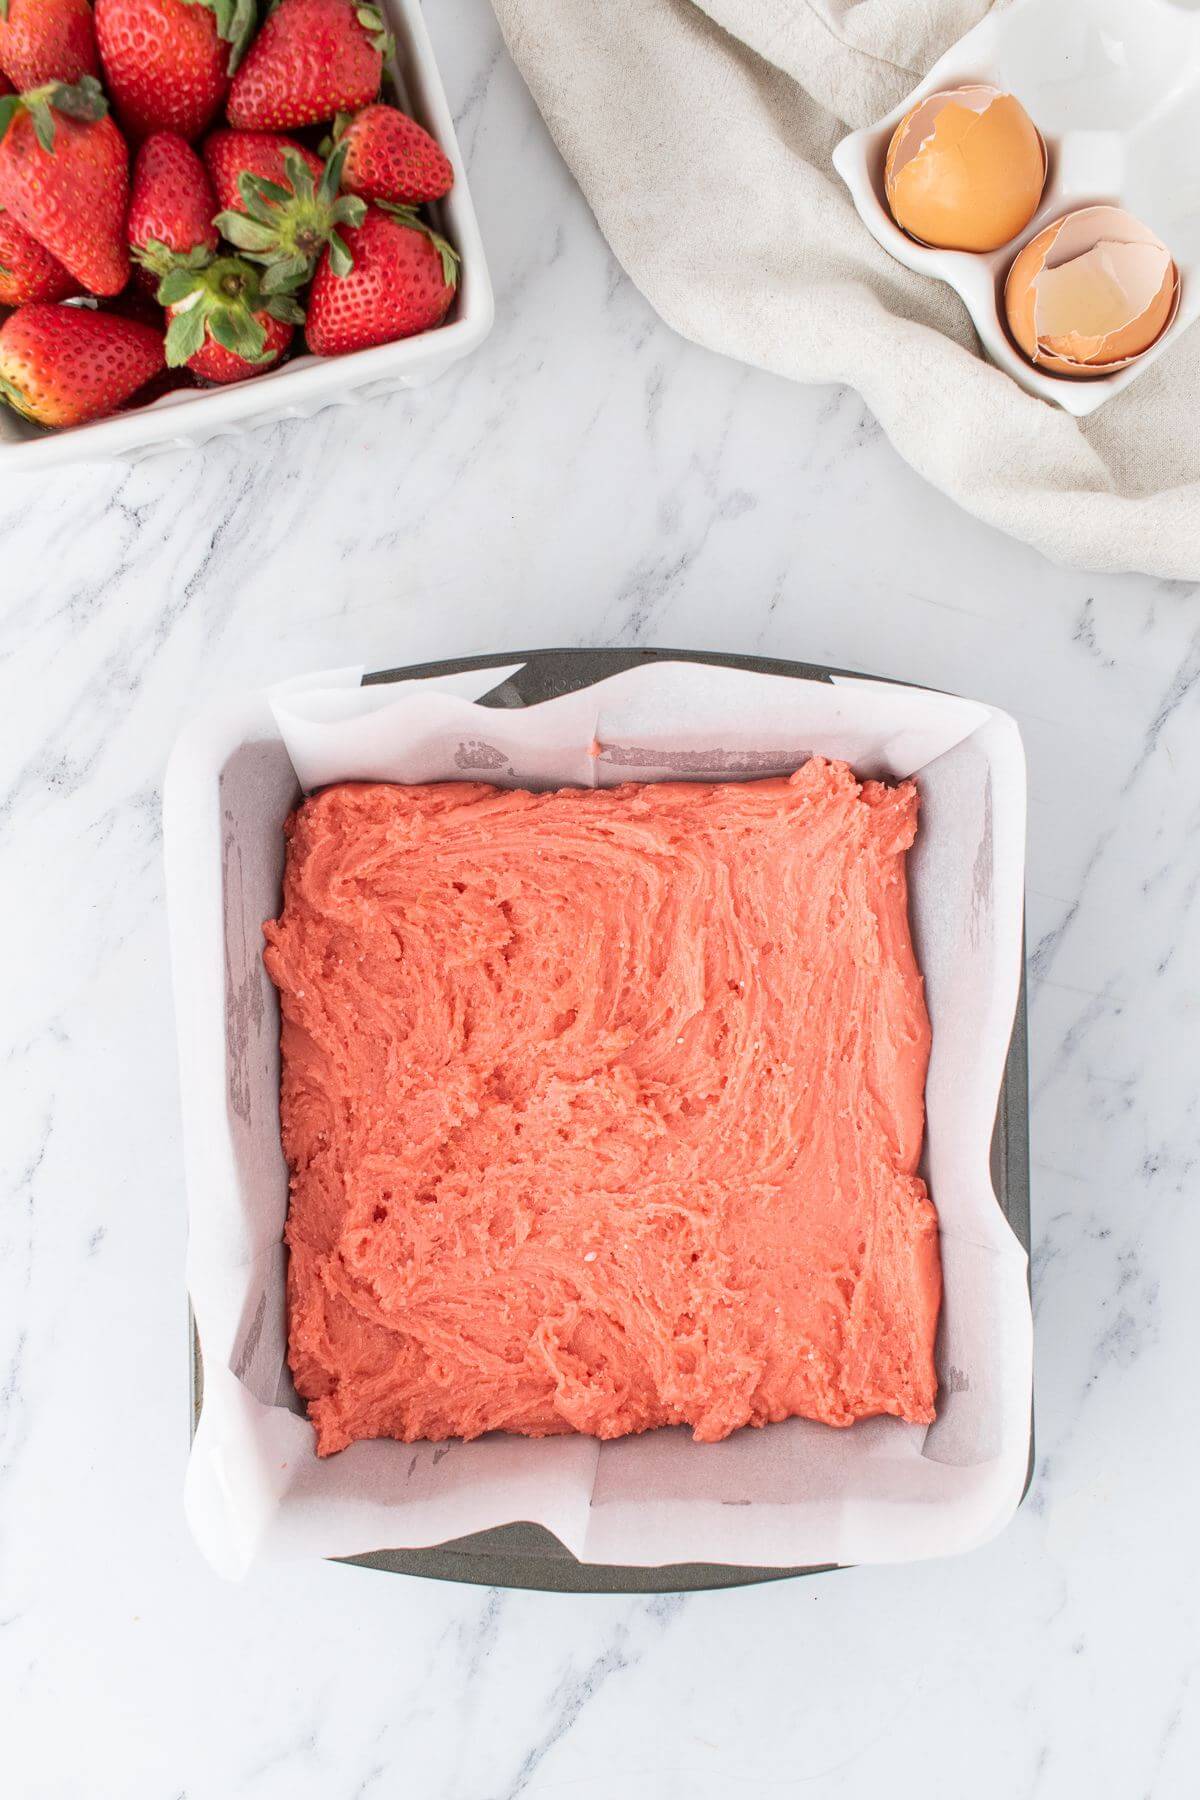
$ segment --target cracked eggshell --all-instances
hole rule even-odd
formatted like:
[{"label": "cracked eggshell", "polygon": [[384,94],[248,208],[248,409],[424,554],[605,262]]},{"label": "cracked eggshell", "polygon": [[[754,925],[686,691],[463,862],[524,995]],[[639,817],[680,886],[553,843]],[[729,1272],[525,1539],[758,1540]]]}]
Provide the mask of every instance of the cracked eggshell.
[{"label": "cracked eggshell", "polygon": [[1035,236],[1014,261],[1005,284],[1004,307],[1012,337],[1026,358],[1042,371],[1082,379],[1104,375],[1129,365],[1156,343],[1173,320],[1179,300],[1178,271],[1169,251],[1151,230],[1120,207],[1092,206],[1070,213]]},{"label": "cracked eggshell", "polygon": [[1018,99],[994,87],[980,82],[934,94],[917,103],[897,126],[888,148],[885,166],[885,193],[894,218],[904,231],[922,243],[939,248],[984,252],[998,249],[1022,231],[1037,210],[1046,180],[1047,162],[1045,142]]}]

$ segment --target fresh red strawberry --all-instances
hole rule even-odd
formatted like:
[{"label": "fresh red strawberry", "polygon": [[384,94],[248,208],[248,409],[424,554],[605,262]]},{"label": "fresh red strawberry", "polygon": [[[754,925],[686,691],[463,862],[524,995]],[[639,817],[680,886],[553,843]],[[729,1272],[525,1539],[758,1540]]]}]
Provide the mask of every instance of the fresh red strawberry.
[{"label": "fresh red strawberry", "polygon": [[239,178],[241,209],[221,211],[215,221],[221,233],[253,262],[266,266],[262,284],[263,293],[290,292],[311,279],[322,251],[328,246],[331,267],[336,274],[345,275],[351,267],[350,255],[339,231],[344,227],[362,225],[368,205],[360,197],[338,194],[344,149],[336,148],[316,183],[308,166],[294,150],[283,151],[284,184],[249,175]]},{"label": "fresh red strawberry", "polygon": [[0,203],[92,293],[107,297],[120,292],[128,279],[129,263],[124,231],[128,194],[128,154],[125,142],[107,112],[106,103],[94,78],[85,76],[75,87],[52,84],[25,94],[0,98]]},{"label": "fresh red strawberry", "polygon": [[334,143],[346,146],[341,185],[344,191],[372,199],[413,206],[440,199],[450,191],[454,180],[452,164],[435,140],[412,119],[387,104],[369,105],[353,117],[339,116],[334,125]]},{"label": "fresh red strawberry", "polygon": [[283,134],[247,131],[218,130],[209,134],[200,148],[216,195],[218,210],[238,210],[244,205],[239,178],[245,174],[290,187],[284,171],[283,154],[288,149],[300,156],[316,180],[320,179],[324,168],[321,159],[294,139]]},{"label": "fresh red strawberry", "polygon": [[354,111],[377,97],[380,89],[384,54],[390,52],[390,43],[376,8],[351,0],[281,0],[262,25],[233,80],[227,106],[228,123],[236,128],[281,130],[327,120],[340,111]]},{"label": "fresh red strawberry", "polygon": [[2,70],[0,70],[0,97],[11,94],[15,91],[12,84]]},{"label": "fresh red strawberry", "polygon": [[54,302],[79,293],[80,285],[62,265],[7,213],[0,212],[0,306],[15,307],[32,302]]},{"label": "fresh red strawberry", "polygon": [[371,206],[361,227],[345,229],[344,236],[353,264],[348,274],[335,273],[329,248],[324,252],[309,296],[306,335],[309,348],[318,355],[336,355],[407,337],[437,326],[446,315],[455,294],[458,258],[447,242],[425,226],[411,209]]},{"label": "fresh red strawberry", "polygon": [[162,332],[129,320],[81,306],[33,304],[14,312],[0,329],[0,397],[23,416],[49,427],[73,425],[111,413],[164,366]]},{"label": "fresh red strawberry", "polygon": [[99,68],[91,8],[87,0],[0,0],[0,67],[18,91],[25,91],[51,82],[74,83],[86,75],[98,76]]},{"label": "fresh red strawberry", "polygon": [[160,130],[172,130],[191,140],[204,131],[225,98],[231,74],[254,26],[255,0],[95,0],[95,26],[105,81],[121,124],[130,136],[138,139]]},{"label": "fresh red strawberry", "polygon": [[255,267],[241,258],[230,256],[207,260],[198,251],[167,273],[159,287],[158,298],[167,310],[166,360],[170,368],[185,365],[202,380],[223,384],[259,375],[277,363],[292,341],[294,324],[303,323],[304,313],[290,296],[282,294],[263,295]]},{"label": "fresh red strawberry", "polygon": [[226,348],[210,337],[199,351],[187,360],[187,369],[204,384],[225,385],[245,380],[264,373],[278,362],[289,347],[294,334],[294,325],[262,312],[253,315],[265,331],[263,351],[257,359],[249,360]]},{"label": "fresh red strawberry", "polygon": [[146,139],[135,156],[126,237],[143,274],[159,280],[167,273],[174,257],[199,249],[215,254],[220,239],[213,219],[216,212],[215,196],[204,165],[196,151],[178,133],[159,132]]}]

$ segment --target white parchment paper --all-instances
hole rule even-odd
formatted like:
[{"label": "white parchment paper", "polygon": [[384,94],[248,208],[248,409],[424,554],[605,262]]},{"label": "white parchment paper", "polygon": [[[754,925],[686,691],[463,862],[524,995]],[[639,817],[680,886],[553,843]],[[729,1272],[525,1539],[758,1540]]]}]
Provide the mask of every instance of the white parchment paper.
[{"label": "white parchment paper", "polygon": [[[1029,1443],[1033,1346],[1024,1254],[998,1208],[989,1170],[990,1143],[1021,971],[1025,764],[1013,721],[980,703],[850,677],[825,683],[682,663],[641,667],[535,708],[477,706],[512,669],[362,688],[358,669],[318,675],[219,709],[183,735],[170,764],[164,811],[190,1216],[188,1282],[204,1356],[204,1402],[187,1475],[187,1514],[199,1544],[220,1572],[236,1578],[259,1556],[336,1555],[437,1543],[516,1519],[540,1522],[584,1560],[645,1565],[699,1560],[774,1566],[911,1559],[963,1550],[997,1532],[1020,1501]],[[286,1366],[283,1228],[288,1184],[278,1138],[278,1005],[261,963],[261,922],[278,910],[285,816],[301,793],[339,779],[486,779],[506,786],[603,785],[664,778],[741,779],[792,770],[813,753],[846,758],[861,776],[919,778],[922,822],[910,863],[911,915],[933,1026],[923,1170],[940,1213],[945,1295],[938,1345],[939,1417],[928,1429],[879,1418],[839,1431],[797,1419],[704,1447],[675,1429],[606,1444],[575,1437],[536,1441],[504,1436],[439,1446],[365,1442],[321,1463]]]}]

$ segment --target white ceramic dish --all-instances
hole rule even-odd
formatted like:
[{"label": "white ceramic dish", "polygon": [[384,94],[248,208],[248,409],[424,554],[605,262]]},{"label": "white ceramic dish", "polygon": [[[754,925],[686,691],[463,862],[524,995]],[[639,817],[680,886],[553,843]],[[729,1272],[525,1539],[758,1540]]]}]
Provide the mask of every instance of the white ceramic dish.
[{"label": "white ceramic dish", "polygon": [[[1165,351],[1200,313],[1200,9],[1168,0],[1018,0],[988,16],[943,56],[917,88],[885,118],[839,143],[832,158],[866,226],[883,248],[909,268],[948,282],[964,300],[987,356],[1027,391],[1083,417],[1120,392]],[[1177,316],[1157,344],[1135,363],[1110,375],[1080,380],[1044,374],[1025,361],[1009,340],[1002,316],[1003,281],[1020,248],[1054,218],[1097,201],[1121,204],[1154,230],[1172,251],[1181,276]],[[1050,165],[1042,203],[1025,231],[997,252],[973,254],[924,247],[898,229],[885,202],[883,176],[886,150],[895,126],[919,98],[967,81],[984,81],[1016,95],[1046,138]]]},{"label": "white ceramic dish", "polygon": [[240,433],[255,425],[311,415],[327,405],[353,403],[402,388],[425,386],[484,341],[494,319],[494,301],[484,250],[451,115],[418,0],[379,0],[397,44],[393,67],[402,104],[441,144],[455,169],[453,192],[437,207],[438,222],[461,256],[459,288],[447,325],[419,336],[336,358],[303,355],[266,375],[229,387],[176,392],[144,407],[73,429],[47,433],[0,406],[0,471],[24,473],[84,460],[137,460],[161,450],[193,449],[218,435]]}]

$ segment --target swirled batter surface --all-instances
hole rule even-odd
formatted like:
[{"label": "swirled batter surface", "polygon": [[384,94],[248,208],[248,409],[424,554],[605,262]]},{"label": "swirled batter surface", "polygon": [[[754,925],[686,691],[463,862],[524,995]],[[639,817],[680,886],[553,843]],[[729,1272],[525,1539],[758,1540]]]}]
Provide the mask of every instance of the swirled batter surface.
[{"label": "swirled batter surface", "polygon": [[813,759],[789,780],[531,793],[470,784],[334,786],[302,804],[289,821],[283,915],[266,926],[266,962],[283,1002],[282,1130],[290,1170],[290,1360],[325,1455],[363,1438],[442,1439],[499,1430],[535,1435],[577,1431],[604,1438],[685,1422],[703,1442],[797,1414],[840,1427],[871,1413],[929,1422],[935,1403],[933,1343],[941,1289],[936,1216],[917,1169],[930,1031],[908,926],[904,857],[917,827],[915,787],[858,783],[846,765]]}]

